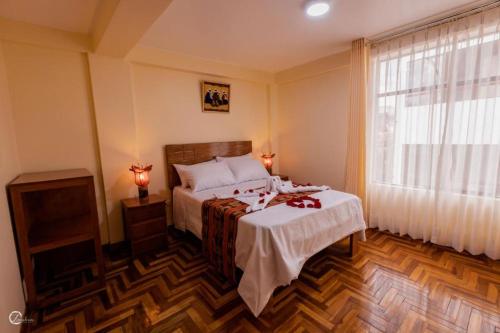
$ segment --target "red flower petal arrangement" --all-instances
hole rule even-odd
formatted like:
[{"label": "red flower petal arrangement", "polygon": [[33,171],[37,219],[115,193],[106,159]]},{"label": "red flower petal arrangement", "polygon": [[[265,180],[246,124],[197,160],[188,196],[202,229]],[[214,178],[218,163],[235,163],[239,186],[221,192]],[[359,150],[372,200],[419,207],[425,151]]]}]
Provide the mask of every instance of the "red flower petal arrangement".
[{"label": "red flower petal arrangement", "polygon": [[[315,198],[305,195],[307,196],[304,196],[293,198],[287,201],[286,202],[287,205],[291,207],[302,208],[313,208],[320,209],[322,206],[320,200],[320,199]],[[306,205],[304,201],[310,201],[313,202]]]}]

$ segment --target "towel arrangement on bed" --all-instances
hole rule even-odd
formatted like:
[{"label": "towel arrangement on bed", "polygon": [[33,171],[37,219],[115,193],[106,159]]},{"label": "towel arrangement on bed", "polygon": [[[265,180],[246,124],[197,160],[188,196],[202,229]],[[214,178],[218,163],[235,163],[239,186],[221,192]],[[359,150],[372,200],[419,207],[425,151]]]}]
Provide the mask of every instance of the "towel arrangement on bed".
[{"label": "towel arrangement on bed", "polygon": [[[271,176],[265,188],[250,189],[245,191],[241,191],[237,189],[230,193],[214,194],[214,197],[218,199],[224,199],[233,198],[248,205],[246,209],[246,213],[257,211],[266,208],[271,201],[279,194],[290,194],[295,193],[314,192],[328,190],[331,188],[325,185],[322,186],[304,185],[295,184],[290,181],[282,181],[279,176]],[[301,199],[294,196],[294,200]]]},{"label": "towel arrangement on bed", "polygon": [[296,193],[314,191],[322,191],[332,189],[328,186],[324,185],[320,186],[316,186],[309,184],[305,185],[295,184],[290,181],[284,181],[278,176],[271,176],[269,183],[269,190],[274,192],[283,193]]}]

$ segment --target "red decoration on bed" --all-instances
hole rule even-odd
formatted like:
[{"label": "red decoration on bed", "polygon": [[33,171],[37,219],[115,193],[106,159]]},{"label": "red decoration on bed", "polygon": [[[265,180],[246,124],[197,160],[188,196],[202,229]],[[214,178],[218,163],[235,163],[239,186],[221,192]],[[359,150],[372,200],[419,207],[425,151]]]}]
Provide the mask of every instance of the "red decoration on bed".
[{"label": "red decoration on bed", "polygon": [[[314,198],[307,195],[305,196],[304,196],[293,198],[287,201],[286,202],[287,205],[291,207],[302,208],[307,208],[305,207],[320,209],[322,206],[320,200],[321,199]],[[306,205],[304,201],[310,201],[313,202]]]}]

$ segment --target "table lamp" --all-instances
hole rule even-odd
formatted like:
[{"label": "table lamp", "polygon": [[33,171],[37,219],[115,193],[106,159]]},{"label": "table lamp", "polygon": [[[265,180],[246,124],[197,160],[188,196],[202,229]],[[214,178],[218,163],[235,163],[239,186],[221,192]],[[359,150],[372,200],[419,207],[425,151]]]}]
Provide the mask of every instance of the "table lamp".
[{"label": "table lamp", "polygon": [[272,174],[272,166],[273,162],[272,159],[275,155],[275,153],[266,153],[268,154],[263,154],[261,157],[263,158],[263,162],[265,167],[271,176]]},{"label": "table lamp", "polygon": [[128,169],[134,173],[134,177],[135,183],[138,187],[139,199],[142,200],[148,200],[148,186],[150,182],[149,173],[152,169],[152,165],[143,166],[142,164],[134,164]]}]

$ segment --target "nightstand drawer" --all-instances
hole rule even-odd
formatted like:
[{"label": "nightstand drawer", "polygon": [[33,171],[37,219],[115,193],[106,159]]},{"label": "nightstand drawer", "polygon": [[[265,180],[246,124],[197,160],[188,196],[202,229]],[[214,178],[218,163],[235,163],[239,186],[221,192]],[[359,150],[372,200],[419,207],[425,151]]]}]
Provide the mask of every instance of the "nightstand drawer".
[{"label": "nightstand drawer", "polygon": [[166,229],[166,221],[164,217],[160,217],[155,219],[147,220],[141,222],[137,222],[131,225],[130,226],[130,234],[129,236],[131,240],[135,240],[149,236],[153,236],[161,233],[165,233]]},{"label": "nightstand drawer", "polygon": [[164,203],[157,203],[159,204],[150,205],[146,207],[141,207],[129,209],[127,216],[130,223],[136,223],[161,217],[165,218],[166,214],[165,205]]},{"label": "nightstand drawer", "polygon": [[135,255],[146,252],[161,249],[165,249],[167,244],[166,236],[165,234],[161,234],[161,235],[154,236],[140,240],[141,241],[132,241],[132,247]]}]

